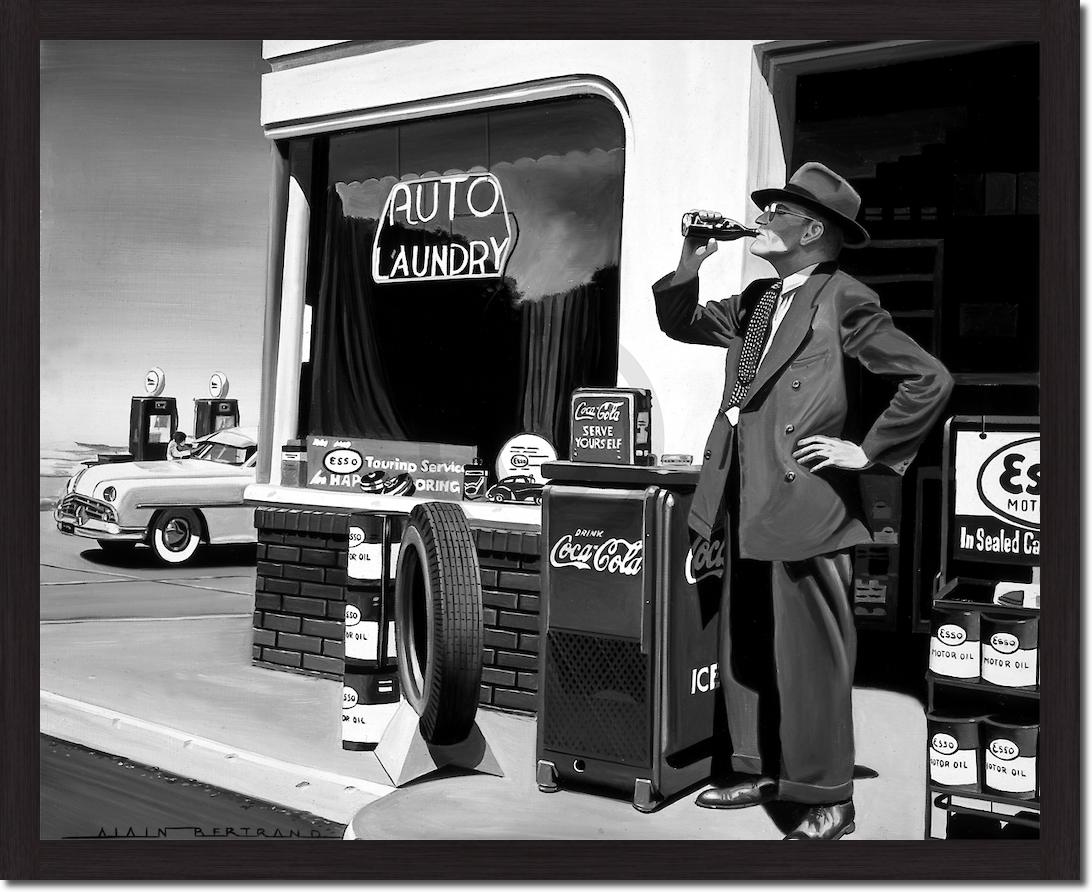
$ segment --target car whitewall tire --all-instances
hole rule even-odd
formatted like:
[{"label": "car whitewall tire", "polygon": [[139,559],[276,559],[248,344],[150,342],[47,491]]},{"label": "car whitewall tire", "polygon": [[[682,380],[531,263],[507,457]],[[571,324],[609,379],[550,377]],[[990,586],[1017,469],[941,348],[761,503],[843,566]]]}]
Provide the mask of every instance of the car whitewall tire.
[{"label": "car whitewall tire", "polygon": [[200,545],[200,525],[195,513],[187,509],[174,509],[162,512],[156,519],[151,532],[150,544],[158,559],[163,563],[176,565],[185,563],[192,558]]}]

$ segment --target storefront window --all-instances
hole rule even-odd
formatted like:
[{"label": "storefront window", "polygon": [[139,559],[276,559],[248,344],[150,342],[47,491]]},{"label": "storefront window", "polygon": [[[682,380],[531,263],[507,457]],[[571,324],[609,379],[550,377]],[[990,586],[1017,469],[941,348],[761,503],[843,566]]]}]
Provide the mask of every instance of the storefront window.
[{"label": "storefront window", "polygon": [[606,99],[582,97],[389,125],[336,135],[316,142],[313,211],[319,223],[313,234],[309,301],[314,305],[310,369],[305,371],[301,417],[305,433],[475,445],[489,462],[508,438],[525,430],[548,438],[564,457],[568,443],[568,398],[575,387],[616,384],[618,343],[618,283],[625,139],[619,114]]}]

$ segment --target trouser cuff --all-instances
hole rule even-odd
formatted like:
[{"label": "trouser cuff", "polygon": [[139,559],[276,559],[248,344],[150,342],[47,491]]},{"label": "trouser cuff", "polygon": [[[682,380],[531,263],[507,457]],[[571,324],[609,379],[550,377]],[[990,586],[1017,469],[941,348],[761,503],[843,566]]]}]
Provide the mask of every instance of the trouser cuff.
[{"label": "trouser cuff", "polygon": [[731,758],[731,766],[734,771],[747,774],[759,775],[763,774],[761,757],[737,754],[733,754]]},{"label": "trouser cuff", "polygon": [[852,798],[853,790],[852,781],[834,786],[821,786],[782,779],[778,780],[778,799],[785,801],[814,805],[834,804],[847,801]]}]

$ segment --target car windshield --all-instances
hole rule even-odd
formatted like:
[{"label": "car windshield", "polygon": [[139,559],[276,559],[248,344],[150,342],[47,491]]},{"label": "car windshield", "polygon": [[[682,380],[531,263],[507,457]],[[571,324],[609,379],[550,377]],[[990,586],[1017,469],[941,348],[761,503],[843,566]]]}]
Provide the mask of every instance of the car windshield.
[{"label": "car windshield", "polygon": [[244,464],[256,451],[256,446],[238,447],[210,440],[199,443],[194,449],[191,458],[238,466]]}]

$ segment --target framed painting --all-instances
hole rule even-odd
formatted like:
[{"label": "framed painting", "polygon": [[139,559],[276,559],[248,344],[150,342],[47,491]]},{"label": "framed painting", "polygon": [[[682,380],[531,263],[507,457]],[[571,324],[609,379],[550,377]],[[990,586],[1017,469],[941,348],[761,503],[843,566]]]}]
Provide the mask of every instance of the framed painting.
[{"label": "framed painting", "polygon": [[[14,879],[367,879],[371,880],[1074,879],[1079,873],[1079,473],[1079,420],[1077,4],[1057,2],[718,5],[691,29],[666,7],[566,8],[548,23],[483,2],[413,17],[392,3],[356,13],[235,3],[177,11],[51,0],[18,6],[4,37],[6,348],[14,384],[4,394],[15,455],[32,452],[31,394],[39,395],[39,564],[22,510],[31,495],[22,461],[7,464],[9,597],[3,600],[4,875]],[[38,387],[29,333],[38,309]],[[781,841],[846,842],[785,850]]]}]

